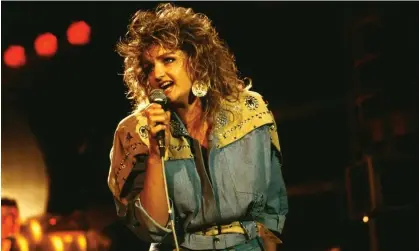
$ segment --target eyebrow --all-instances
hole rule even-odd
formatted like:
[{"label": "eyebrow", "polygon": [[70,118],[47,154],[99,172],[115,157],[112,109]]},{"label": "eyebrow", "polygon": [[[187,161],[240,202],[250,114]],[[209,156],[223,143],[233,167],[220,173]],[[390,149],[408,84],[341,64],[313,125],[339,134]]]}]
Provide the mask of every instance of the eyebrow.
[{"label": "eyebrow", "polygon": [[168,56],[169,55],[175,54],[176,53],[172,51],[168,51],[170,52],[167,52],[163,54],[158,56],[158,57],[156,58],[161,59]]},{"label": "eyebrow", "polygon": [[[169,52],[165,52],[165,53],[158,56],[157,55],[157,59],[161,60],[161,59],[166,57],[170,55],[174,55],[176,53],[172,51],[167,51]],[[144,57],[143,58],[143,64],[151,64],[151,62],[148,58]]]}]

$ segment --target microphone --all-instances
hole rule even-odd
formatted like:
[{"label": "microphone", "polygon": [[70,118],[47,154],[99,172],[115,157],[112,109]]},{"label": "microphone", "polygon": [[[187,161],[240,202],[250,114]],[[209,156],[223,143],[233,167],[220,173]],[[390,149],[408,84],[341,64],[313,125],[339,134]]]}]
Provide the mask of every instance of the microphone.
[{"label": "microphone", "polygon": [[[161,105],[165,112],[166,111],[168,110],[168,100],[163,91],[164,90],[159,89],[155,89],[150,92],[149,99],[151,103],[156,103]],[[162,130],[158,132],[156,136],[161,157],[164,157],[165,151],[165,132],[166,131]]]}]

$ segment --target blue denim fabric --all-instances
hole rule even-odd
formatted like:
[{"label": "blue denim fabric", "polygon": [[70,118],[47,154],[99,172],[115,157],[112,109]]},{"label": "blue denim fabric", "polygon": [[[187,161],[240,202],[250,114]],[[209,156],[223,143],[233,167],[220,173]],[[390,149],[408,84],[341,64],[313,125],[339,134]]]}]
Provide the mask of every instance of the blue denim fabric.
[{"label": "blue denim fabric", "polygon": [[[209,169],[208,175],[212,183],[213,191],[216,203],[216,209],[210,217],[216,219],[213,224],[226,224],[236,221],[256,221],[265,225],[269,229],[281,234],[288,209],[288,203],[285,185],[282,175],[279,157],[280,153],[271,144],[269,125],[267,124],[253,130],[242,138],[222,148],[210,147],[208,159]],[[201,202],[202,198],[201,187],[201,182],[197,172],[194,158],[165,161],[166,172],[169,195],[172,202],[177,236],[181,247],[192,250],[201,250],[210,244],[202,244],[202,249],[192,233],[207,226],[204,221],[202,214]],[[172,243],[173,237],[169,225],[162,226],[155,222],[147,213],[142,206],[138,195],[123,209],[129,212],[124,214],[126,218],[128,226],[143,239],[160,243]],[[245,244],[242,235],[239,239],[236,234],[225,234],[223,243],[217,245],[217,250],[261,250],[256,239]],[[144,161],[138,161],[135,167],[139,172],[139,177],[131,190],[137,192],[141,190],[145,167]],[[182,130],[185,134],[173,136],[191,138],[187,135],[186,130]],[[211,137],[211,146],[216,146],[215,137]],[[183,126],[179,118],[174,114],[175,119]]]},{"label": "blue denim fabric", "polygon": [[[257,237],[250,240],[246,241],[243,242],[234,246],[222,249],[218,249],[220,250],[225,251],[265,251],[263,241],[260,237]],[[152,244],[152,246],[149,251],[171,251],[174,249],[165,249],[161,247],[158,246],[158,244]],[[181,248],[179,249],[182,251],[191,251],[191,249]],[[211,251],[215,249],[207,249],[205,250],[201,250],[204,251]]]}]

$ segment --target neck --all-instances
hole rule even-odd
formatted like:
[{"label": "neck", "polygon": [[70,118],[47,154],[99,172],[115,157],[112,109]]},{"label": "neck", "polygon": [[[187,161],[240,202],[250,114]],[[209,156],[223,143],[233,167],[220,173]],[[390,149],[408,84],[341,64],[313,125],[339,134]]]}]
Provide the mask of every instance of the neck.
[{"label": "neck", "polygon": [[192,126],[194,124],[199,121],[202,114],[203,113],[202,104],[199,98],[196,98],[192,103],[185,106],[179,107],[174,109],[180,118],[188,128]]},{"label": "neck", "polygon": [[202,103],[199,98],[195,98],[191,103],[185,106],[174,108],[176,112],[185,125],[188,132],[190,136],[198,141],[204,147],[208,148],[208,134],[210,131],[210,124],[206,121],[202,121],[201,118],[203,112]]}]

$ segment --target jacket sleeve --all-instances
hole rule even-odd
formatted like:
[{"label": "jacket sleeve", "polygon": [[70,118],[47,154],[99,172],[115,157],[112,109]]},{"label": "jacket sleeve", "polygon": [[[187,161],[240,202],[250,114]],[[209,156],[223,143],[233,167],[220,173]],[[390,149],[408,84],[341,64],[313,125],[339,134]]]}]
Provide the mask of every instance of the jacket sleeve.
[{"label": "jacket sleeve", "polygon": [[282,232],[288,211],[288,197],[285,182],[282,174],[281,153],[276,125],[275,123],[269,128],[271,142],[267,141],[268,146],[264,149],[270,149],[270,181],[268,185],[266,205],[263,210],[259,215],[256,220],[263,225],[263,227],[271,232],[267,234],[273,233],[278,239]]},{"label": "jacket sleeve", "polygon": [[266,204],[263,211],[258,217],[257,221],[263,224],[266,228],[279,234],[281,233],[285,223],[286,215],[288,212],[288,201],[286,189],[284,180],[282,175],[281,166],[277,152],[273,149],[271,159],[271,180],[268,186],[268,191]]},{"label": "jacket sleeve", "polygon": [[171,232],[169,224],[163,226],[157,223],[147,212],[142,205],[139,195],[143,188],[146,169],[146,161],[148,153],[148,142],[144,142],[146,138],[142,139],[134,130],[129,130],[129,127],[119,127],[115,133],[114,140],[110,155],[110,159],[111,165],[108,178],[108,184],[110,189],[113,194],[118,217],[123,220],[127,227],[132,231],[140,238],[145,241],[161,243]]}]

